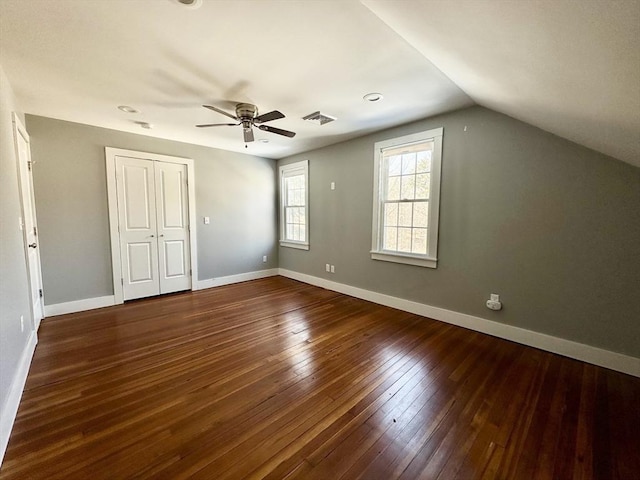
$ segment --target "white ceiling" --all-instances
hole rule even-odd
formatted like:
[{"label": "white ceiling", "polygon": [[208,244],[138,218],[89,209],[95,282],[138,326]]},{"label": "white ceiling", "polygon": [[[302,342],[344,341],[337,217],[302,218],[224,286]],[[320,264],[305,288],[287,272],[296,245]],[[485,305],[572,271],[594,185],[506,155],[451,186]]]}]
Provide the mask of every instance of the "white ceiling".
[{"label": "white ceiling", "polygon": [[[636,0],[609,2],[559,0],[515,1],[282,0],[205,0],[199,9],[189,9],[171,0],[0,0],[0,61],[15,90],[21,108],[28,113],[263,156],[279,158],[351,138],[370,132],[478,103],[640,167],[640,3]],[[236,102],[256,103],[262,113],[278,108],[288,117],[269,124],[298,132],[294,139],[256,131],[256,137],[270,139],[268,144],[254,142],[245,150],[240,127],[195,128],[194,124],[225,122],[229,119],[199,106],[205,102],[232,111]],[[323,126],[301,120],[303,116],[318,110],[339,119]],[[372,104],[361,99],[368,92],[383,92],[385,100]],[[125,104],[141,110],[139,114],[125,114],[115,107]],[[153,123],[153,130],[143,130],[137,122]]]}]

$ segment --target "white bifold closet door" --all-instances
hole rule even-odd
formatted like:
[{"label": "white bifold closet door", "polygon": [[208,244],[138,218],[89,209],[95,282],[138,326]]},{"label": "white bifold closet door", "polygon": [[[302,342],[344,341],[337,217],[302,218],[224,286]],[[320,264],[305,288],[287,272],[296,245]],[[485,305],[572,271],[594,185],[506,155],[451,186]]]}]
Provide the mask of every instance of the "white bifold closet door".
[{"label": "white bifold closet door", "polygon": [[128,300],[191,289],[190,244],[189,240],[187,170],[186,165],[128,157],[116,157],[116,169],[120,246],[124,300]]}]

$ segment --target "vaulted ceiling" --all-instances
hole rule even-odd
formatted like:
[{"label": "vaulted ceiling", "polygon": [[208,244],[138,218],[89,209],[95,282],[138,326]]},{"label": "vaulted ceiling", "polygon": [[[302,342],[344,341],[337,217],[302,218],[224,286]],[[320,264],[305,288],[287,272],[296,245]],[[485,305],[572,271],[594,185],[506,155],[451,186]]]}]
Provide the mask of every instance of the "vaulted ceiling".
[{"label": "vaulted ceiling", "polygon": [[[603,1],[585,0],[492,1],[486,0],[416,1],[382,0],[260,0],[196,0],[197,8],[185,6],[178,0],[0,0],[0,61],[15,90],[21,108],[28,113],[268,157],[279,158],[362,135],[369,132],[476,104],[482,105],[640,167],[640,3],[636,0]],[[207,103],[232,112],[236,102],[255,103],[263,113],[277,108],[287,116],[269,125],[298,132],[292,139],[258,131],[255,142],[245,148],[240,127],[195,128],[196,124],[226,122],[226,117],[200,106]],[[302,120],[303,116],[319,110],[338,119],[325,125]],[[362,96],[375,91],[385,95],[379,102],[366,102]],[[141,112],[129,114],[116,109],[128,104]],[[142,121],[153,125],[153,129],[141,129]]]}]

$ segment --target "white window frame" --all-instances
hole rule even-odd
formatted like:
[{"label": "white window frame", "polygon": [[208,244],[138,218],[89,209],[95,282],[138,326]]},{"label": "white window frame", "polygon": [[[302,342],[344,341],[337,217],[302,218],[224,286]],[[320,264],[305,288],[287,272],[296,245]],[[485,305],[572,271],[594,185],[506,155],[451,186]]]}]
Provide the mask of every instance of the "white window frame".
[{"label": "white window frame", "polygon": [[[279,167],[280,187],[280,242],[280,246],[305,250],[309,250],[309,188],[308,159],[298,162],[285,165]],[[285,178],[292,176],[300,175],[304,174],[305,184],[305,242],[286,239],[285,191]]]},{"label": "white window frame", "polygon": [[[437,251],[439,216],[442,147],[443,127],[395,138],[375,143],[374,152],[374,183],[373,206],[372,245],[371,255],[372,259],[432,268],[437,268]],[[381,183],[387,176],[380,170],[383,166],[383,151],[390,148],[394,148],[426,141],[434,141],[431,170],[428,216],[429,220],[427,237],[428,241],[428,249],[426,255],[396,252],[382,249],[383,210],[381,207],[383,194],[386,187]]]}]

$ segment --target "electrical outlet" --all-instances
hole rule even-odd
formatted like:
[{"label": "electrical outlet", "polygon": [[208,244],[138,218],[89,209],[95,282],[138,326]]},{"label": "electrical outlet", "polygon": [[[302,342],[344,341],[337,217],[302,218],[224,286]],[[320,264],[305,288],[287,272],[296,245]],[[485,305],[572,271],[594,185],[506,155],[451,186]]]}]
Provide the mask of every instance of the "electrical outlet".
[{"label": "electrical outlet", "polygon": [[24,317],[22,314],[20,317],[21,328],[21,332],[24,332]]},{"label": "electrical outlet", "polygon": [[331,267],[330,264],[327,263],[325,267],[326,271],[326,272],[330,272]]},{"label": "electrical outlet", "polygon": [[335,273],[335,266],[333,265],[330,266],[330,271],[331,273]]},{"label": "electrical outlet", "polygon": [[490,310],[498,311],[502,309],[502,304],[500,301],[500,296],[497,294],[490,294],[490,298],[486,303],[487,308],[492,309]]},{"label": "electrical outlet", "polygon": [[267,255],[264,255],[262,258],[263,263],[266,263],[267,261]]},{"label": "electrical outlet", "polygon": [[330,185],[331,190],[335,190],[336,184],[335,186],[335,182],[331,182]]}]

